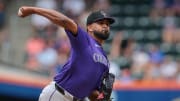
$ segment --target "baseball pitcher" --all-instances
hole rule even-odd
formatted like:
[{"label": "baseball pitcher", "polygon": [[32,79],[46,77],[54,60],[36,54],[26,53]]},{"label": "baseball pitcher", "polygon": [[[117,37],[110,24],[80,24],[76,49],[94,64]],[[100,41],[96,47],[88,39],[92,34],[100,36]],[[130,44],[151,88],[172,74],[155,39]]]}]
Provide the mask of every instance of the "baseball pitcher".
[{"label": "baseball pitcher", "polygon": [[[59,73],[55,76],[53,81],[43,89],[42,93],[40,94],[39,101],[82,101],[89,96],[90,101],[110,101],[110,95],[112,88],[113,80],[113,76],[109,72],[109,62],[107,57],[102,47],[102,45],[109,36],[110,32],[110,24],[114,24],[115,20],[107,15],[104,11],[97,11],[93,12],[88,16],[87,21],[87,31],[82,29],[80,26],[71,19],[63,14],[54,10],[36,7],[27,6],[23,6],[19,8],[18,15],[23,18],[33,14],[36,14],[45,17],[58,26],[63,27],[70,41],[71,45],[71,51],[70,56],[68,60]],[[104,81],[109,83],[103,84]]]}]

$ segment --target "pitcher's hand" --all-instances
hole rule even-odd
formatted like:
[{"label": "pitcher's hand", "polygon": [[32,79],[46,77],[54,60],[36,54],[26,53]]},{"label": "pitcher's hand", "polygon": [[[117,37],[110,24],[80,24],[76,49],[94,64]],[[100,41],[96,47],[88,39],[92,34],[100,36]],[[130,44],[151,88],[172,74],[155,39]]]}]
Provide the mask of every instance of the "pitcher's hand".
[{"label": "pitcher's hand", "polygon": [[33,14],[33,7],[23,6],[19,8],[18,12],[18,16],[21,17],[25,17],[30,15]]}]

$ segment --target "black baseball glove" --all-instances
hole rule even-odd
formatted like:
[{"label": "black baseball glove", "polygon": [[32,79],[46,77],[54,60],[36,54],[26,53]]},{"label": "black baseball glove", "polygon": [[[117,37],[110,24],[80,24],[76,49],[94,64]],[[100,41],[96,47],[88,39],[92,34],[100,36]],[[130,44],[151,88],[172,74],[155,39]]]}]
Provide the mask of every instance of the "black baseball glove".
[{"label": "black baseball glove", "polygon": [[111,73],[108,73],[108,75],[105,75],[103,80],[102,83],[100,90],[100,93],[97,99],[97,101],[111,101],[113,100],[109,97],[111,97],[111,93],[113,88],[113,84],[115,80],[115,75]]}]

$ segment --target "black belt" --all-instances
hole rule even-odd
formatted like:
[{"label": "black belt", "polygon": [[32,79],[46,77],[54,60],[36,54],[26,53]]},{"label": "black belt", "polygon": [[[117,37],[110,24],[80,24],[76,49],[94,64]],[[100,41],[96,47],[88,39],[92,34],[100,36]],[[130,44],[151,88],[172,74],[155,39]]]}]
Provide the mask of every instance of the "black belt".
[{"label": "black belt", "polygon": [[[57,86],[59,85],[55,83],[55,87],[57,91],[58,91],[62,94],[65,95],[65,90],[59,86]],[[73,101],[84,101],[82,100],[81,100],[75,97],[73,97]]]}]

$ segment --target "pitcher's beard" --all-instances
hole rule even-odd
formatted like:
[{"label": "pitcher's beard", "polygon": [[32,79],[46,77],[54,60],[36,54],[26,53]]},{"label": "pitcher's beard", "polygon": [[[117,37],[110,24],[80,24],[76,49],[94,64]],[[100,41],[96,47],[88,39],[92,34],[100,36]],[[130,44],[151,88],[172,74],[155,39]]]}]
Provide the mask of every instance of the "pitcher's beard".
[{"label": "pitcher's beard", "polygon": [[103,40],[107,40],[108,39],[110,34],[109,31],[104,31],[104,33],[96,31],[94,31],[94,35],[98,38]]}]

